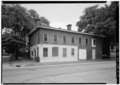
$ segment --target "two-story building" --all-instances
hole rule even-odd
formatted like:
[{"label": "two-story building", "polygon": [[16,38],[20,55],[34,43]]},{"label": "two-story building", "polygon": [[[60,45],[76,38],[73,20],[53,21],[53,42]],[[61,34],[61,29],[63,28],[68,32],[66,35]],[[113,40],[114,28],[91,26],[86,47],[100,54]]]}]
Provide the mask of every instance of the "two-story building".
[{"label": "two-story building", "polygon": [[30,52],[31,59],[32,58],[39,57],[41,63],[42,62],[52,62],[69,61],[75,61],[84,60],[101,59],[102,57],[102,36],[98,36],[93,34],[83,33],[71,30],[71,24],[67,25],[67,29],[68,30],[59,28],[47,27],[39,26],[33,29],[29,34]]}]

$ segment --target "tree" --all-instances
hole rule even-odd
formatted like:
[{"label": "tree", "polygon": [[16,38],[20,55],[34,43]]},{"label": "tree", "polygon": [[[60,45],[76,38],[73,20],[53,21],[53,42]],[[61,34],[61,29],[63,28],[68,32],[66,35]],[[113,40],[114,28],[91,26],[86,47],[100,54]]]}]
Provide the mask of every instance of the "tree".
[{"label": "tree", "polygon": [[[40,23],[43,23],[48,26],[49,26],[49,21],[44,17],[40,17],[38,13],[34,10],[33,9],[29,10],[28,10],[20,5],[18,4],[2,4],[2,29],[5,28],[9,28],[13,30],[13,33],[7,34],[6,33],[3,35],[2,36],[2,46],[6,48],[7,52],[10,53],[15,54],[13,55],[17,57],[14,57],[17,59],[18,58],[17,55],[19,53],[18,50],[23,47],[24,49],[25,47],[25,38],[28,33],[35,27],[39,25],[44,25]],[[40,24],[36,24],[38,23],[38,20]]]},{"label": "tree", "polygon": [[36,26],[49,26],[50,22],[44,17],[40,17],[39,15],[35,10],[31,9],[29,10],[28,11],[30,16],[32,20]]},{"label": "tree", "polygon": [[23,47],[24,45],[25,47],[25,42],[20,36],[13,34],[5,34],[3,35],[2,36],[2,47],[4,47],[7,53],[12,54],[13,54],[14,59],[16,59],[17,61],[19,53],[19,49]]},{"label": "tree", "polygon": [[[15,4],[7,5],[3,4],[2,7],[2,28],[6,27],[7,28],[11,28],[13,29],[15,33],[19,33],[20,35],[24,37],[27,33],[35,27],[39,25],[43,25],[40,23],[43,23],[47,25],[48,27],[49,25],[49,21],[44,17],[40,17],[38,13],[34,10],[32,9],[28,10],[20,5],[19,4]],[[37,23],[39,22],[40,24]],[[24,32],[23,30],[24,28]]]},{"label": "tree", "polygon": [[78,27],[78,31],[82,31],[84,29],[86,33],[92,33],[98,35],[102,35],[106,36],[106,39],[105,37],[104,42],[103,46],[104,44],[106,48],[104,49],[107,54],[109,55],[110,52],[109,51],[110,45],[114,43],[115,45],[116,41],[116,25],[117,19],[116,14],[117,16],[116,11],[117,7],[118,9],[118,3],[116,2],[110,2],[112,3],[108,6],[109,5],[105,5],[105,7],[100,7],[99,9],[98,5],[86,8],[84,11],[84,15],[80,17],[80,19],[76,24]]}]

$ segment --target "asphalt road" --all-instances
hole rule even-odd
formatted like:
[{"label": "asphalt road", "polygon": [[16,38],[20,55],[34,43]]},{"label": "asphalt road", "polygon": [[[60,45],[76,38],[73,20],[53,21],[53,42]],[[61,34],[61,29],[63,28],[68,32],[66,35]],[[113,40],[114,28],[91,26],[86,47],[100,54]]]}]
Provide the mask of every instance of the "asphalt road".
[{"label": "asphalt road", "polygon": [[115,85],[116,81],[116,62],[114,61],[103,61],[105,62],[100,62],[84,63],[76,63],[64,65],[56,65],[48,66],[36,67],[22,68],[7,70],[3,70],[2,73],[2,83],[111,83],[109,84],[114,83]]}]

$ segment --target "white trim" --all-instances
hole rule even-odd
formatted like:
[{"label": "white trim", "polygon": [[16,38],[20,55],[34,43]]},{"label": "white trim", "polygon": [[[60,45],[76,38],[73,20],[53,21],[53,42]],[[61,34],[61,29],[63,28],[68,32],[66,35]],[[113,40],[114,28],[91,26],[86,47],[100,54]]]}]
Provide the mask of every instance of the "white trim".
[{"label": "white trim", "polygon": [[[48,42],[48,33],[44,32],[43,35],[43,42]],[[47,41],[44,41],[44,34],[47,34]]]},{"label": "white trim", "polygon": [[[92,38],[92,44],[91,42],[92,46],[92,47],[96,47],[96,39],[94,38]],[[95,43],[94,45],[94,41],[95,39]]]}]

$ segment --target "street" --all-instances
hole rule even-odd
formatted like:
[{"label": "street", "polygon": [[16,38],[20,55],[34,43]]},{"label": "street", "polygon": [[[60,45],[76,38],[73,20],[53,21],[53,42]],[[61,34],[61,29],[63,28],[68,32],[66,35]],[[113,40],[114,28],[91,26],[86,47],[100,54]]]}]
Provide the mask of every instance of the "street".
[{"label": "street", "polygon": [[102,61],[104,62],[99,62],[83,63],[76,63],[64,65],[57,65],[37,67],[32,67],[32,66],[28,68],[27,67],[25,68],[20,67],[16,69],[7,70],[3,70],[2,73],[2,83],[116,83],[116,62],[114,61]]}]

